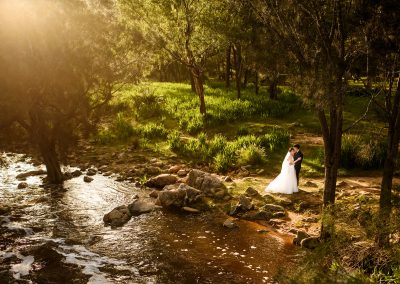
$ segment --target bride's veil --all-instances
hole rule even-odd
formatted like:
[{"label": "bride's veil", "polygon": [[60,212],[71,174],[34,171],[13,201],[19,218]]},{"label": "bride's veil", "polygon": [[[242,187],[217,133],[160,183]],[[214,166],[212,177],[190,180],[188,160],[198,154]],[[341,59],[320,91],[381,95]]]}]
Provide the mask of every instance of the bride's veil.
[{"label": "bride's veil", "polygon": [[287,152],[287,153],[282,163],[282,167],[281,172],[285,170],[288,166],[289,164],[287,160],[288,160],[290,153],[291,152]]}]

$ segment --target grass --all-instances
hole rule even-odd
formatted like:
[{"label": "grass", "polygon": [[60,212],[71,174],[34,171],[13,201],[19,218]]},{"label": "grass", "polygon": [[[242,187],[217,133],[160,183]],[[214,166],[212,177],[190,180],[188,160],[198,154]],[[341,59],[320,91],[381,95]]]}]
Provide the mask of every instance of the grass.
[{"label": "grass", "polygon": [[[260,94],[256,96],[253,87],[245,88],[242,93],[242,99],[238,100],[234,89],[228,89],[218,82],[210,82],[205,85],[206,116],[201,116],[198,109],[198,97],[192,92],[189,84],[174,83],[146,82],[138,85],[126,86],[117,93],[112,102],[112,108],[120,111],[116,116],[110,118],[111,123],[102,125],[94,139],[99,143],[108,145],[133,144],[140,148],[153,151],[159,155],[181,157],[185,162],[205,164],[220,172],[225,172],[237,166],[248,164],[252,166],[265,169],[266,174],[275,175],[279,170],[284,155],[290,142],[300,143],[305,157],[302,169],[302,176],[314,177],[323,176],[323,154],[322,141],[303,141],[301,137],[295,140],[290,137],[302,135],[319,137],[320,133],[319,121],[313,111],[304,108],[300,100],[286,87],[281,87],[278,101],[270,100],[265,87],[261,87]],[[363,114],[369,98],[351,94],[346,97],[346,105],[343,124],[348,125]],[[352,134],[370,132],[377,133],[379,128],[367,122],[362,122],[352,130]],[[372,112],[367,118],[376,119]]]}]

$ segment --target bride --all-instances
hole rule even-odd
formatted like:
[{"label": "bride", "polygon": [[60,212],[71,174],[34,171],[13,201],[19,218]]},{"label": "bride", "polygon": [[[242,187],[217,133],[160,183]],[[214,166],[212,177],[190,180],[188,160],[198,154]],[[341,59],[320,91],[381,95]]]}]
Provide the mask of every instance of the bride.
[{"label": "bride", "polygon": [[280,174],[266,187],[265,191],[267,192],[278,193],[291,194],[298,191],[296,174],[294,166],[294,158],[295,150],[292,146],[289,150],[282,163],[282,168]]}]

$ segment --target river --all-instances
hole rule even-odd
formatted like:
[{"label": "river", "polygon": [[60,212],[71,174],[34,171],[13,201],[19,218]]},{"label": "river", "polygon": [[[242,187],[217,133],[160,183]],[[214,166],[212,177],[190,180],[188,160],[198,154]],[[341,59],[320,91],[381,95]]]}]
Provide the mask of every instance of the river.
[{"label": "river", "polygon": [[42,186],[42,176],[27,177],[28,187],[21,189],[16,188],[20,182],[15,178],[18,174],[33,170],[44,169],[44,166],[34,166],[28,157],[18,154],[4,153],[2,157],[5,162],[0,171],[0,205],[11,207],[9,211],[0,216],[0,283],[274,283],[273,276],[280,271],[292,271],[300,252],[291,243],[290,237],[271,231],[260,233],[265,227],[252,222],[238,221],[239,229],[230,229],[222,227],[222,223],[227,217],[216,213],[205,213],[197,215],[180,214],[172,212],[158,211],[132,218],[125,226],[116,229],[104,226],[103,215],[117,206],[130,203],[136,193],[141,198],[147,198],[149,191],[134,187],[131,183],[117,182],[114,176],[95,175],[92,183],[85,183],[82,176],[68,180],[61,188],[47,188]]}]

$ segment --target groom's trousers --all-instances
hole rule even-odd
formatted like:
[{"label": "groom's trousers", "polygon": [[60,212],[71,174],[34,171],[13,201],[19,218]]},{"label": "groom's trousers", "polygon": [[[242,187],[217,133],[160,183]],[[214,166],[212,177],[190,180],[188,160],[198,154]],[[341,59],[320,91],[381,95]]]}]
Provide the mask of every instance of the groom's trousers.
[{"label": "groom's trousers", "polygon": [[299,185],[299,175],[301,168],[302,167],[295,167],[296,176],[297,180],[297,185]]}]

